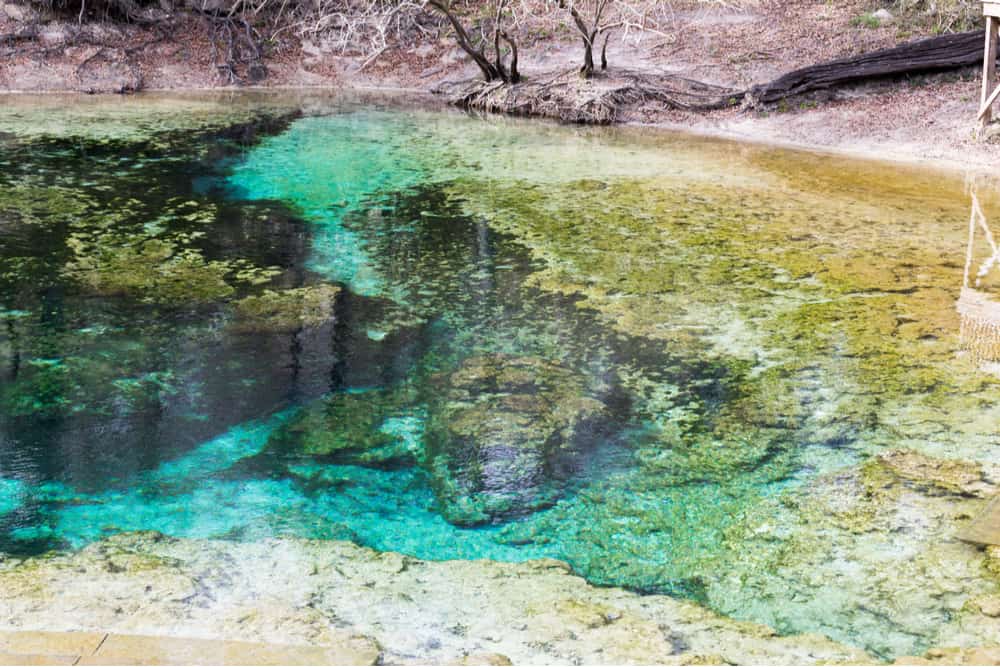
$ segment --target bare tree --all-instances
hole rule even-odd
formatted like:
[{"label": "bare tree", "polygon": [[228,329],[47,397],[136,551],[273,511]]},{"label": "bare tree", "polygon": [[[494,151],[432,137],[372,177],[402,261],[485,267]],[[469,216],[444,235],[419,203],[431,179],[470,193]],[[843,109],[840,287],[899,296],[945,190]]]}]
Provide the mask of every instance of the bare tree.
[{"label": "bare tree", "polygon": [[607,52],[608,43],[614,31],[621,31],[626,38],[631,32],[640,34],[650,32],[668,37],[657,28],[667,20],[664,15],[672,15],[671,3],[660,0],[558,0],[558,8],[568,10],[574,25],[582,40],[584,49],[583,63],[580,69],[581,75],[586,78],[591,77],[595,70],[595,59],[594,54],[601,37],[604,37],[600,53],[601,70],[608,69]]},{"label": "bare tree", "polygon": [[[518,83],[521,77],[518,68],[518,50],[516,42],[509,32],[503,26],[508,17],[508,0],[494,0],[492,4],[492,39],[488,39],[486,26],[481,23],[479,40],[474,39],[463,24],[457,13],[452,0],[428,0],[429,4],[447,18],[453,29],[459,46],[470,56],[479,68],[486,82],[499,81],[506,83]],[[507,62],[501,42],[508,44],[510,53],[509,62]],[[491,45],[493,49],[492,61],[487,54],[487,48]]]}]

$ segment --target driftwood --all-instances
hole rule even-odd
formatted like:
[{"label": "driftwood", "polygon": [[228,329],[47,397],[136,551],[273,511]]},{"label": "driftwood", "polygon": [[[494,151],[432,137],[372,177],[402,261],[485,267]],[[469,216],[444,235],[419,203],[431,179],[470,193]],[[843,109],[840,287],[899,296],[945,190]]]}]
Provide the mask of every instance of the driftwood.
[{"label": "driftwood", "polygon": [[984,30],[961,33],[939,36],[907,43],[895,47],[806,67],[788,73],[768,83],[753,87],[744,93],[755,101],[764,104],[772,103],[797,95],[878,78],[951,70],[977,65],[983,61]]},{"label": "driftwood", "polygon": [[861,55],[839,59],[794,70],[766,83],[742,90],[709,84],[673,75],[618,71],[601,82],[594,79],[592,88],[568,72],[544,81],[527,81],[518,85],[508,85],[501,82],[469,82],[441,85],[437,91],[446,94],[456,106],[476,110],[548,117],[576,123],[606,124],[615,122],[625,106],[640,103],[657,103],[669,108],[693,111],[707,111],[737,106],[753,107],[775,103],[795,96],[873,80],[913,74],[947,71],[981,64],[985,33],[980,30],[923,39]]}]

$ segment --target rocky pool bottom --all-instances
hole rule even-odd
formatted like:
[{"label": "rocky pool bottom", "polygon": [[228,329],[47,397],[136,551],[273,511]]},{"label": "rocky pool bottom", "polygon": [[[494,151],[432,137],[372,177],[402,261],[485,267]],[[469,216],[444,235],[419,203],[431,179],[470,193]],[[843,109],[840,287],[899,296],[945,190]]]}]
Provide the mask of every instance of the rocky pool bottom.
[{"label": "rocky pool bottom", "polygon": [[[255,542],[184,539],[146,532],[115,535],[73,552],[0,560],[0,629],[76,630],[334,646],[380,664],[874,664],[885,659],[817,634],[782,635],[770,626],[727,618],[695,602],[587,584],[564,563],[550,558],[510,564],[489,560],[426,561],[392,552],[379,552],[347,542],[281,538]],[[1000,656],[1000,547],[975,547],[952,537],[1000,488],[1000,468],[952,460],[941,460],[902,450],[887,453],[859,466],[818,478],[780,500],[788,509],[788,524],[743,522],[745,559],[770,560],[775,570],[751,592],[765,607],[770,593],[792,585],[805,606],[786,609],[789,614],[815,613],[808,601],[824,599],[831,615],[843,612],[833,590],[858,607],[857,622],[890,614],[899,625],[926,636],[929,619],[936,625],[930,648],[922,656],[896,656],[897,664],[993,664]]]},{"label": "rocky pool bottom", "polygon": [[[1000,353],[987,307],[996,291],[996,248],[987,216],[1000,206],[991,186],[929,172],[679,137],[556,127],[317,100],[309,104],[238,97],[207,104],[156,98],[108,106],[0,107],[0,538],[3,623],[146,624],[103,631],[208,632],[183,620],[211,615],[287,640],[334,641],[316,630],[347,627],[381,644],[386,660],[453,659],[479,649],[523,662],[568,661],[580,620],[534,632],[528,620],[596,599],[613,610],[586,623],[612,650],[645,651],[637,661],[753,661],[745,647],[814,647],[782,657],[760,649],[770,663],[893,658],[940,647],[995,648],[998,583],[994,554],[953,538],[996,489]],[[535,579],[538,559],[557,558],[596,589],[554,567],[551,587],[490,586],[497,572]],[[255,620],[262,597],[313,621]],[[485,608],[510,611],[519,621],[483,617],[506,633],[462,629]],[[462,575],[497,593],[470,610]],[[719,642],[671,613],[679,608],[708,620]],[[182,582],[178,593],[151,599],[160,576]],[[650,634],[623,622],[647,605]],[[375,577],[363,569],[379,561],[405,563]],[[422,571],[439,573],[432,587],[413,578]],[[615,662],[594,650],[579,661]]]}]

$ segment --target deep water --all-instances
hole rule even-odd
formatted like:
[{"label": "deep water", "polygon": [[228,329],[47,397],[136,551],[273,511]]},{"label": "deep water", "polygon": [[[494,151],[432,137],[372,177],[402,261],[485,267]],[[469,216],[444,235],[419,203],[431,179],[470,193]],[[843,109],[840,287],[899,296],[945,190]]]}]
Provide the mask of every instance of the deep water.
[{"label": "deep water", "polygon": [[[952,302],[961,282],[967,200],[960,186],[922,173],[905,174],[876,192],[867,167],[814,169],[808,156],[703,143],[325,101],[241,108],[242,116],[187,127],[181,118],[122,136],[64,129],[32,134],[8,118],[0,131],[0,549],[17,556],[78,547],[118,531],[153,530],[177,536],[254,540],[277,536],[346,540],[424,558],[563,559],[592,582],[685,596],[786,631],[821,631],[887,655],[920,649],[930,641],[886,622],[868,622],[854,635],[823,619],[824,602],[799,617],[760,607],[739,544],[747,525],[766,525],[774,499],[824,473],[857,464],[892,441],[933,453],[989,460],[994,454],[954,425],[970,407],[957,401],[927,437],[915,412],[966,380],[994,392],[962,355]],[[743,601],[719,582],[748,580]]]}]

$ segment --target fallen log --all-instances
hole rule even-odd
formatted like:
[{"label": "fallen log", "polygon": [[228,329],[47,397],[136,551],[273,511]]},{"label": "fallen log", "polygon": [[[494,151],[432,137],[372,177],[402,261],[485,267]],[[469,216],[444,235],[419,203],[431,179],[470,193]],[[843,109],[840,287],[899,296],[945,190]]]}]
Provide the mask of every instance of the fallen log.
[{"label": "fallen log", "polygon": [[933,37],[907,43],[894,47],[797,69],[767,83],[755,86],[744,92],[743,96],[757,103],[770,104],[789,97],[878,78],[952,70],[982,64],[985,31],[980,30]]}]

